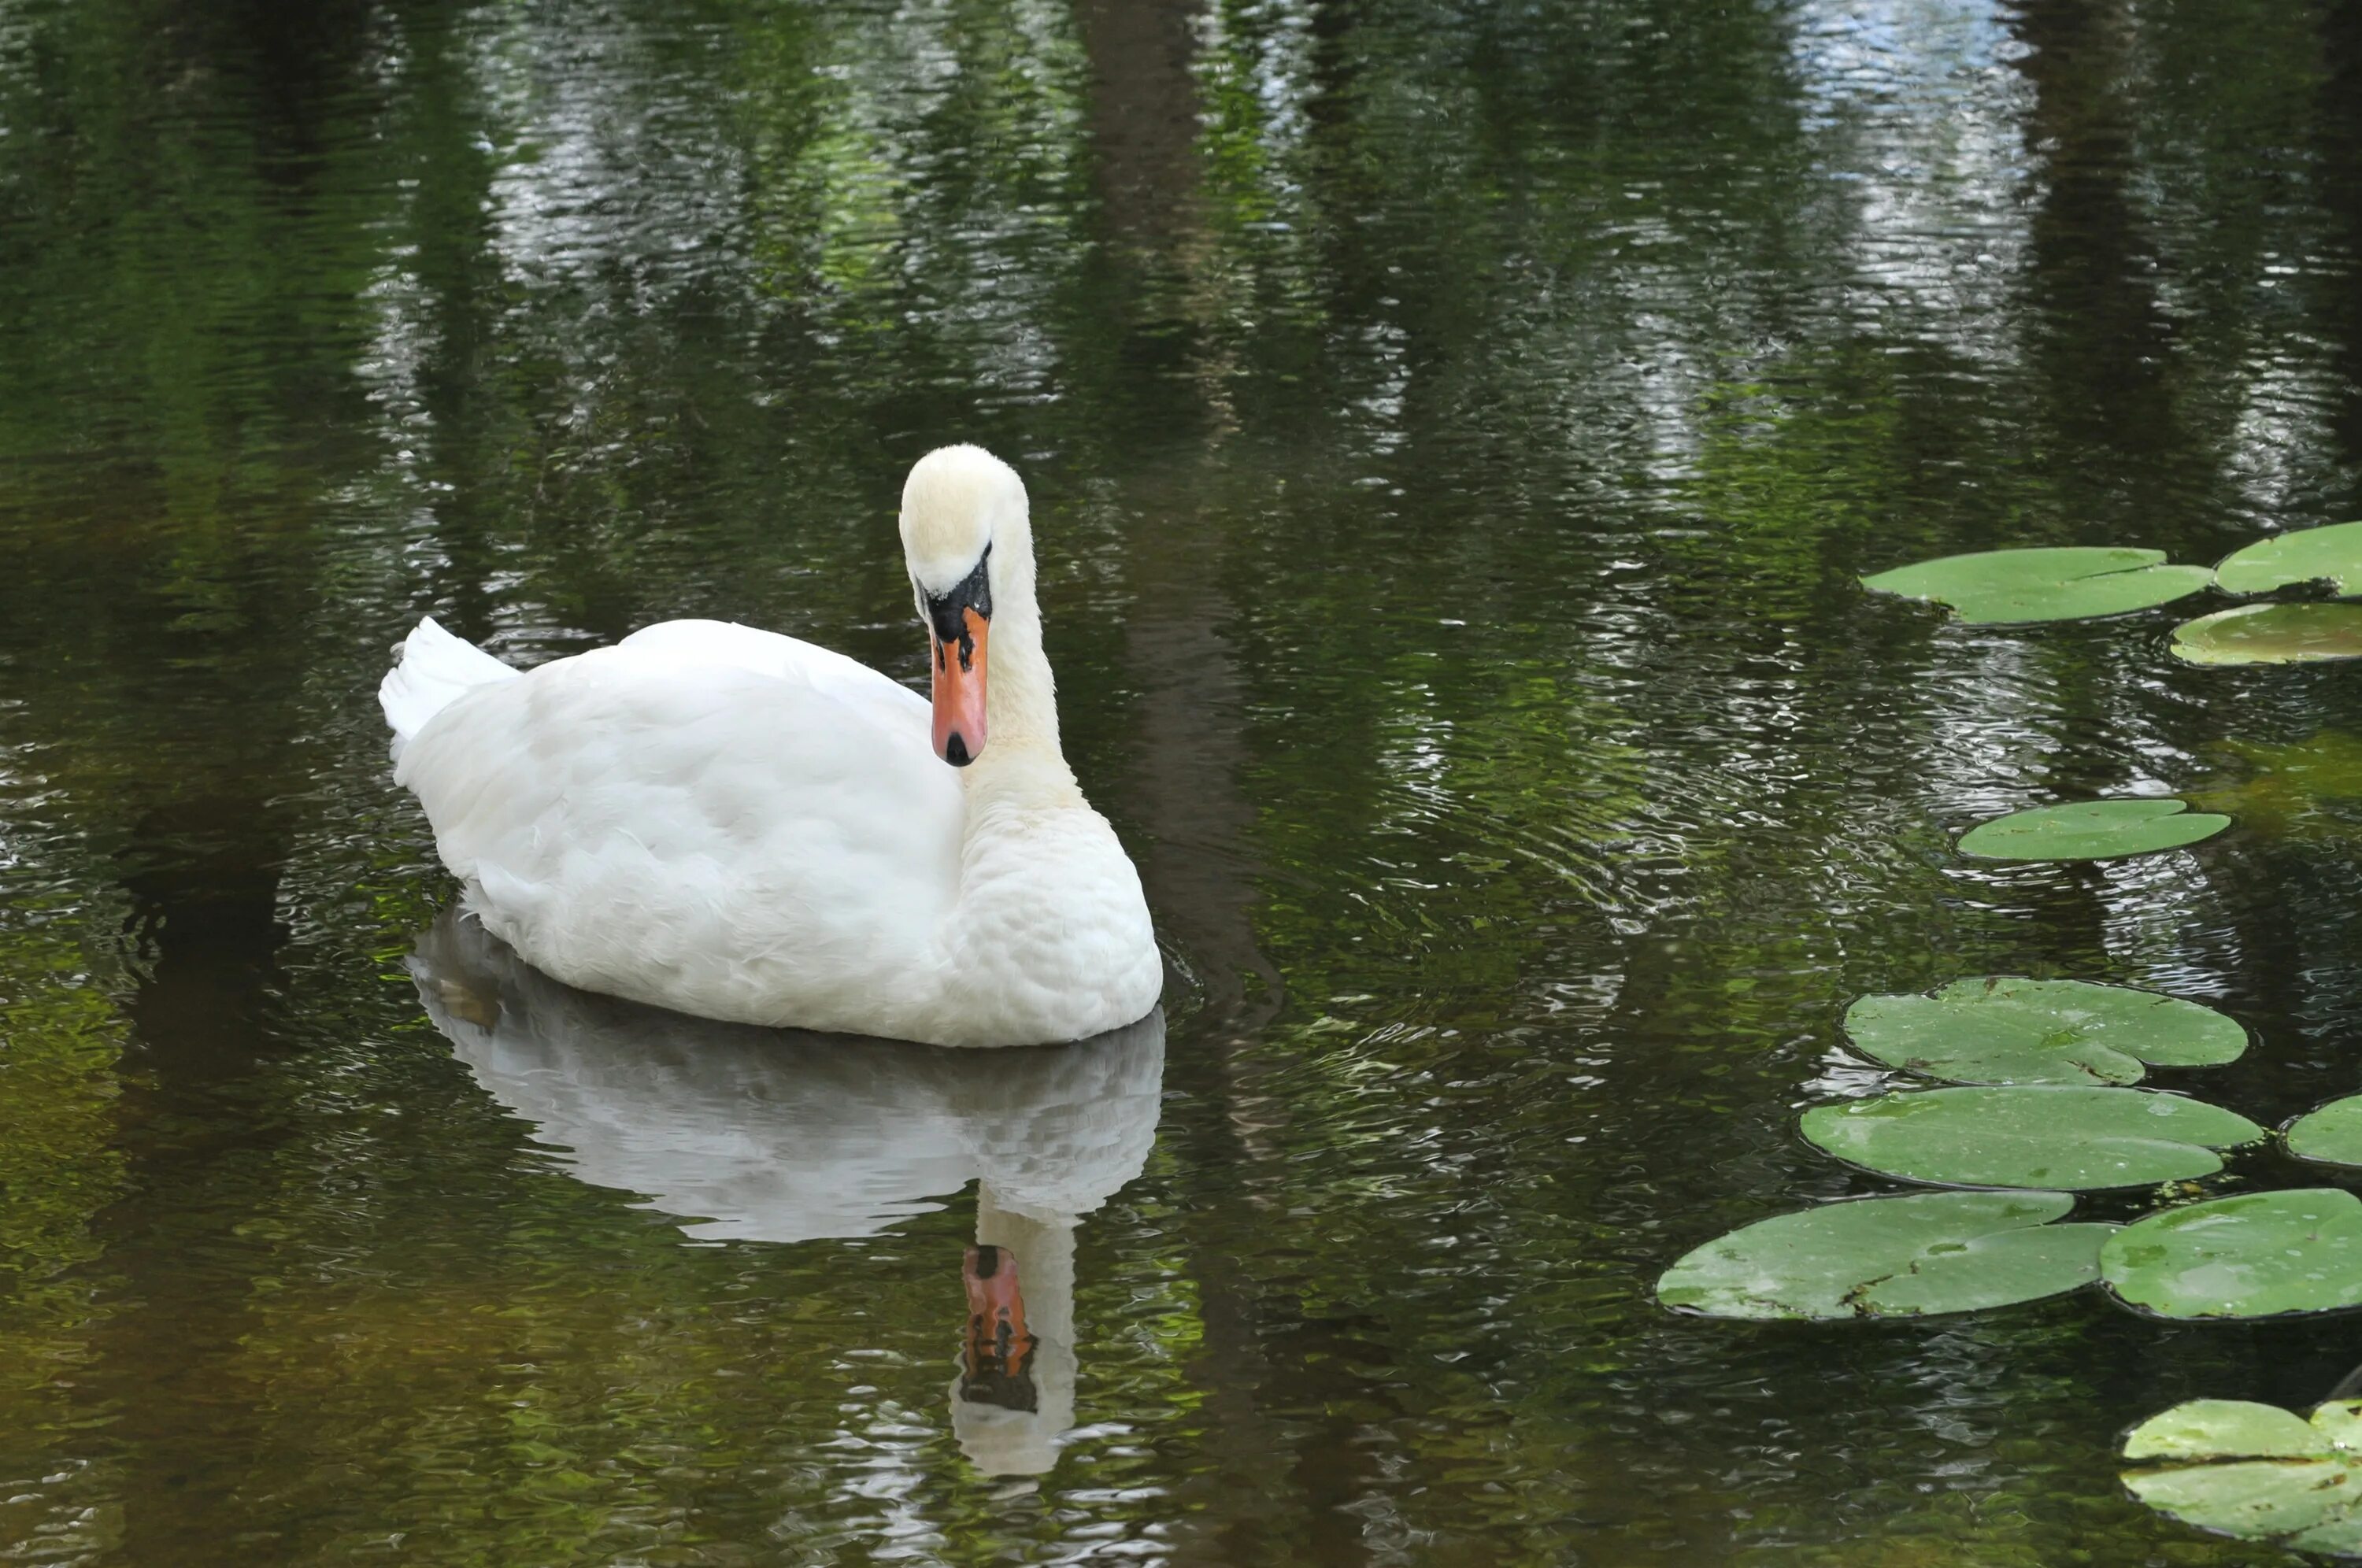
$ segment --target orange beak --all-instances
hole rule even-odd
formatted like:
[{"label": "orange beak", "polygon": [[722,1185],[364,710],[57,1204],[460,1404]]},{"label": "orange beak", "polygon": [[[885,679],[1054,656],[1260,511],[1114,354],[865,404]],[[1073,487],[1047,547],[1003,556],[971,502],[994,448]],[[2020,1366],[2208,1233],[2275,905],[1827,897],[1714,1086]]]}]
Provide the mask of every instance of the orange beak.
[{"label": "orange beak", "polygon": [[966,767],[979,755],[986,742],[986,702],[988,618],[972,607],[960,610],[960,635],[955,639],[933,638],[933,744],[938,756],[954,766]]}]

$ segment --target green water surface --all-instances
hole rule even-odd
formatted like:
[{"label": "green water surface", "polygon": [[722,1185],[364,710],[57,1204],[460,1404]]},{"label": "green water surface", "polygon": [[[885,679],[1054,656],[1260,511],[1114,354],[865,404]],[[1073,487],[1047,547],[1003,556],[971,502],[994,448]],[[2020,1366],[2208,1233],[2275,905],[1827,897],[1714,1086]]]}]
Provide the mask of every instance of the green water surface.
[{"label": "green water surface", "polygon": [[[2121,1430],[2191,1396],[2311,1405],[2362,1357],[2356,1321],[2164,1326],[2080,1295],[1964,1320],[1810,1326],[1714,1323],[1657,1307],[1656,1274],[1716,1232],[1831,1196],[1900,1190],[1805,1146],[1797,1111],[1884,1087],[1840,1042],[1849,1001],[1991,972],[2141,984],[2224,1009],[2256,1032],[2236,1067],[2155,1074],[2269,1125],[2362,1083],[2362,690],[2353,669],[2197,670],[2166,656],[2179,606],[2111,623],[1984,631],[1855,588],[1856,574],[1999,545],[2138,544],[2207,563],[2266,532],[2362,516],[2362,10],[2305,0],[0,0],[0,1560],[61,1563],[1368,1564],[2247,1565],[2275,1559],[2150,1516],[2114,1480]],[[892,511],[909,461],[952,438],[989,444],[1032,485],[1069,755],[1139,860],[1171,964],[1162,1034],[1010,1063],[708,1031],[541,988],[435,922],[456,891],[388,767],[374,691],[391,646],[422,613],[527,664],[684,613],[747,620],[923,679]],[[1043,1356],[1032,1461],[1011,1466],[959,1391],[965,1246],[1027,1200]],[[2122,793],[2176,793],[2240,820],[2195,849],[2093,867],[1965,861],[1951,835],[2002,811]],[[2250,1151],[2210,1191],[2336,1180]]]}]

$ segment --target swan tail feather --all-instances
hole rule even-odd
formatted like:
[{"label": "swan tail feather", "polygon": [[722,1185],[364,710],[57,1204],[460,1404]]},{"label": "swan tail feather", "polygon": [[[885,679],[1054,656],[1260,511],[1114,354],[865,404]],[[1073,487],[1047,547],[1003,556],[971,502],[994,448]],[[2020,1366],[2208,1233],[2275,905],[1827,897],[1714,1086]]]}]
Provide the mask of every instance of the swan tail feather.
[{"label": "swan tail feather", "polygon": [[399,660],[385,677],[379,690],[379,700],[393,733],[392,755],[398,760],[405,745],[443,708],[473,688],[515,679],[521,672],[441,627],[431,616],[422,620],[402,645]]}]

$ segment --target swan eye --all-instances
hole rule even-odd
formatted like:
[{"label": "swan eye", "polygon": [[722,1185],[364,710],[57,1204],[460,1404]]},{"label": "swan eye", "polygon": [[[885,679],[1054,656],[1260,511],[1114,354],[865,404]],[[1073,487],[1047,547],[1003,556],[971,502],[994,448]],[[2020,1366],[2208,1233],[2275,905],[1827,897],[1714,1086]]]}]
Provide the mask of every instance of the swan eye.
[{"label": "swan eye", "polygon": [[989,574],[991,546],[988,543],[975,568],[961,581],[941,595],[927,592],[922,585],[920,592],[922,616],[931,624],[942,643],[958,643],[966,632],[964,613],[971,611],[988,622],[992,613]]}]

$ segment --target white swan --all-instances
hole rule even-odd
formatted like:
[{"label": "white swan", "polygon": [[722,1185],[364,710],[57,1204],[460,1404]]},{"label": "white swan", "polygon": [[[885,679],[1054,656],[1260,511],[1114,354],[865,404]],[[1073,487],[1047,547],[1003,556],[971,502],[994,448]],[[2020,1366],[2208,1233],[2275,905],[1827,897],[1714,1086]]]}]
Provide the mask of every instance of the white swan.
[{"label": "white swan", "polygon": [[1106,822],[1085,800],[1060,750],[1053,677],[1043,648],[1027,496],[1015,472],[979,447],[937,449],[913,466],[903,492],[900,529],[933,668],[933,711],[913,692],[843,656],[776,634],[707,620],[661,623],[602,649],[520,672],[424,620],[379,692],[394,734],[395,777],[422,801],[441,856],[485,925],[538,967],[570,984],[712,1018],[970,1046],[1045,1043],[1083,1038],[1143,1017],[1158,1001],[1163,972],[1137,874]]},{"label": "white swan", "polygon": [[[1076,1365],[1074,1308],[1076,1225],[1142,1171],[1159,1120],[1164,1034],[1162,1011],[1079,1044],[983,1055],[919,1045],[825,1039],[693,1019],[567,988],[531,969],[456,910],[423,936],[409,965],[430,1016],[480,1085],[554,1146],[582,1182],[637,1193],[695,1238],[779,1242],[874,1235],[977,1182],[978,1242],[963,1261],[967,1324],[951,1397],[954,1433],[971,1461],[988,1474],[1036,1474],[1055,1463],[1058,1439],[1074,1425]],[[945,1350],[959,1297],[945,1279]]]}]

